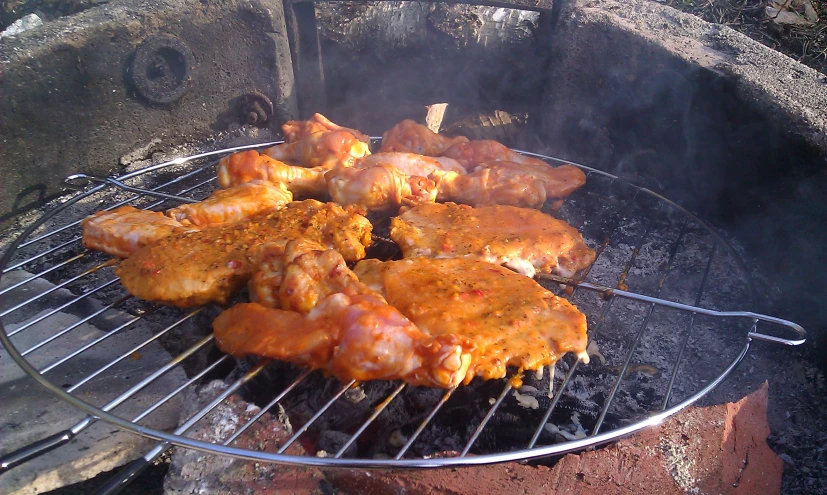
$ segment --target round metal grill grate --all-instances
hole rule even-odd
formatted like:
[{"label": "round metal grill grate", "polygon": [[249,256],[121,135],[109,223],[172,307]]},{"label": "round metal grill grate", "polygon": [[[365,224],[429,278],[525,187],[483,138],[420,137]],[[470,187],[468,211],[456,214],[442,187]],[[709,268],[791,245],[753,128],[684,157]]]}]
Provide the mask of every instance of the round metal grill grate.
[{"label": "round metal grill grate", "polygon": [[[727,377],[748,351],[752,338],[792,345],[803,343],[804,330],[794,323],[741,310],[752,305],[751,280],[733,249],[707,225],[666,198],[586,166],[587,184],[553,213],[579,229],[599,257],[581,281],[546,275],[537,281],[571,300],[588,316],[591,364],[576,363],[570,355],[557,364],[554,373],[526,376],[523,389],[514,391],[505,379],[446,391],[420,390],[398,383],[346,384],[264,360],[252,364],[226,389],[170,433],[145,427],[145,419],[179,394],[232,363],[233,359],[211,351],[213,336],[197,332],[209,327],[210,307],[185,312],[136,300],[126,293],[112,272],[113,263],[104,254],[86,251],[80,244],[80,219],[95,211],[127,204],[142,208],[162,210],[176,205],[175,196],[199,200],[216,188],[215,165],[220,157],[248,146],[181,158],[121,176],[114,182],[97,183],[41,217],[13,242],[0,263],[4,280],[14,274],[16,282],[3,284],[0,296],[45,280],[50,286],[0,310],[0,340],[24,371],[65,400],[89,414],[86,419],[29,450],[27,455],[66,442],[99,418],[161,442],[143,458],[150,461],[173,444],[246,459],[303,465],[378,468],[418,468],[483,464],[528,459],[574,451],[614,440],[656,423],[700,399]],[[255,390],[254,383],[274,373],[290,377],[280,389],[258,398],[263,410],[218,444],[188,438],[187,432],[235,392]],[[293,417],[294,435],[275,452],[253,451],[232,446],[263,414],[281,406]],[[112,354],[102,366],[66,384],[56,382],[62,368],[140,326],[151,328],[150,336],[124,351]],[[348,413],[347,442],[326,457],[286,455],[285,451],[304,434],[317,434],[320,428],[335,428]],[[188,372],[186,383],[155,392],[156,400],[136,416],[120,415],[117,408],[149,387],[158,388],[163,376],[181,366]],[[94,402],[84,392],[98,379],[114,373],[127,377],[119,394]],[[133,357],[161,341],[176,354],[167,363],[149,370]],[[120,315],[119,323],[91,341],[78,338],[78,328],[113,314]],[[66,289],[73,296],[23,321],[14,316]],[[365,431],[402,431],[402,439],[392,446],[364,440]],[[359,387],[367,401],[356,416],[345,406],[352,388]],[[26,334],[53,321],[47,336],[32,343]],[[397,411],[407,409],[414,397],[424,408],[401,419]],[[74,323],[61,325],[55,316],[70,310],[78,317]],[[12,465],[25,459],[24,451],[3,458]],[[527,153],[556,166],[564,161]],[[767,328],[790,338],[763,333]],[[301,414],[295,412],[298,403],[305,404]],[[453,455],[433,455],[449,449]]]}]

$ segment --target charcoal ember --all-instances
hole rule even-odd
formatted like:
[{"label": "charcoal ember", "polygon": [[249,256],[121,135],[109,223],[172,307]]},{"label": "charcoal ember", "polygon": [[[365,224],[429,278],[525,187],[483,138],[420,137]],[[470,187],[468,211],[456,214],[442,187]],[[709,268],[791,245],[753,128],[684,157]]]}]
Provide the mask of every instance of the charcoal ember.
[{"label": "charcoal ember", "polygon": [[[285,494],[308,494],[318,493],[326,483],[321,473],[316,469],[247,461],[176,447],[172,456],[169,472],[164,483],[165,493],[169,495],[199,493],[222,494],[238,494],[249,493],[278,495]],[[208,442],[221,443],[260,411],[259,407],[243,400],[235,394],[218,406],[187,434],[192,438]],[[282,410],[275,414],[266,413],[231,445],[236,447],[257,451],[275,452],[292,434],[292,426]],[[227,385],[222,381],[214,380],[197,391],[189,390],[183,417],[187,418],[202,408],[215,397],[227,389]],[[298,443],[293,443],[284,454],[299,456],[308,455]]]},{"label": "charcoal ember", "polygon": [[[317,443],[317,455],[324,453],[325,456],[333,456],[346,444],[351,437],[349,434],[333,430],[326,430],[320,434]],[[354,457],[357,451],[355,443],[347,448],[343,454],[343,457]]]},{"label": "charcoal ember", "polygon": [[[775,455],[766,443],[769,427],[767,423],[768,388],[766,384],[739,402],[703,408],[690,407],[664,422],[605,448],[565,456],[553,467],[510,463],[475,467],[471,469],[439,469],[415,471],[354,471],[324,472],[336,489],[344,495],[367,495],[393,493],[403,493],[407,495],[446,494],[456,495],[473,494],[477,495],[511,493],[542,495],[548,493],[628,495],[643,493],[656,493],[664,495],[682,495],[688,493],[711,493],[733,495],[758,493],[772,495],[780,492],[783,461]],[[454,456],[457,452],[444,452],[430,457],[437,458]]]}]

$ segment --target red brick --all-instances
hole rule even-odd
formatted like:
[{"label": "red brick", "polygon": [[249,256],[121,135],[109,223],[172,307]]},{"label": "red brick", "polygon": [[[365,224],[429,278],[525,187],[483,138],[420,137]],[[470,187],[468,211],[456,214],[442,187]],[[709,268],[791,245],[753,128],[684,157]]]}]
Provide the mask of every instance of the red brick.
[{"label": "red brick", "polygon": [[766,419],[768,388],[766,382],[760,389],[737,403],[701,408],[689,408],[664,422],[605,448],[576,455],[566,455],[552,468],[527,466],[517,463],[482,467],[418,471],[342,471],[325,473],[335,486],[344,493],[353,495],[498,494],[514,495],[560,493],[575,494],[624,495],[640,494],[677,495],[696,493],[735,495],[771,495],[780,493],[783,462],[765,443],[769,430]]}]

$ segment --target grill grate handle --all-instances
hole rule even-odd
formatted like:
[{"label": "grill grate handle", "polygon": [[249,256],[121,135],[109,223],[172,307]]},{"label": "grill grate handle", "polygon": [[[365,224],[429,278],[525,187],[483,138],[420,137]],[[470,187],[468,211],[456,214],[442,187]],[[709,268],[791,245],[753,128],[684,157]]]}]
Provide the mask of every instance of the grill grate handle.
[{"label": "grill grate handle", "polygon": [[32,459],[36,458],[69,442],[75,437],[75,433],[70,430],[64,430],[38,441],[32,443],[10,453],[0,457],[0,475],[19,465]]},{"label": "grill grate handle", "polygon": [[131,463],[105,484],[96,492],[96,495],[114,495],[119,493],[130,484],[133,480],[147,469],[152,464],[145,457],[141,457]]}]

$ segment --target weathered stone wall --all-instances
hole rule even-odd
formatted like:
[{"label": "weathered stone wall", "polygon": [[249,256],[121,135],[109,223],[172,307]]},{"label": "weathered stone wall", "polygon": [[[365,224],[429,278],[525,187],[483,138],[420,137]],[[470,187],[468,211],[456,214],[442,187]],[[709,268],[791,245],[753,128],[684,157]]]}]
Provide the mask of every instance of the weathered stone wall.
[{"label": "weathered stone wall", "polygon": [[379,134],[404,118],[424,118],[426,104],[449,102],[446,123],[472,112],[491,112],[496,109],[520,114],[538,108],[543,89],[545,54],[537,42],[541,13],[534,11],[423,2],[369,2],[365,3],[319,2],[316,6],[324,63],[329,112],[332,118],[344,121],[374,135]]},{"label": "weathered stone wall", "polygon": [[[0,40],[0,219],[10,217],[39,198],[54,194],[62,177],[75,172],[103,174],[116,173],[120,156],[154,141],[154,147],[203,140],[238,123],[236,99],[250,92],[258,92],[270,98],[275,110],[268,129],[273,130],[296,113],[293,78],[282,4],[279,0],[237,1],[233,0],[197,1],[146,0],[107,4],[47,24],[43,27]],[[138,45],[149,36],[160,33],[175,36],[190,48],[195,60],[187,75],[189,88],[178,101],[168,104],[153,104],[137,92],[130,69]]]},{"label": "weathered stone wall", "polygon": [[574,0],[565,3],[552,33],[547,87],[543,103],[544,129],[541,151],[609,171],[650,187],[685,206],[732,237],[746,249],[746,258],[768,278],[758,283],[774,302],[757,309],[796,321],[811,331],[810,346],[827,366],[827,317],[825,278],[827,271],[827,130],[827,77],[726,27],[715,25],[648,0]]}]

